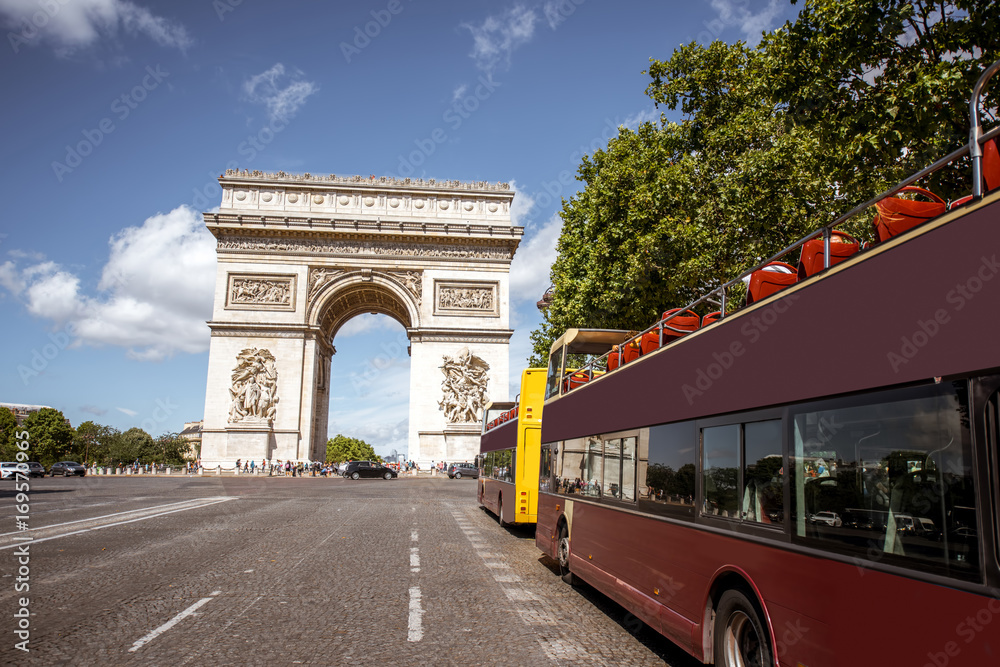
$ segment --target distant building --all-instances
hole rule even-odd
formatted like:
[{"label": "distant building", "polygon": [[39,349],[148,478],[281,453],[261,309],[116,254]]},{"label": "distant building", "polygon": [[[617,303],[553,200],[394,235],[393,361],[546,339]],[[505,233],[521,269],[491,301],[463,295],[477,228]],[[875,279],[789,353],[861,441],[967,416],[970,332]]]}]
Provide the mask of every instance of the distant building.
[{"label": "distant building", "polygon": [[180,436],[189,441],[190,445],[185,457],[194,459],[198,458],[202,439],[202,433],[203,421],[196,421],[194,422],[186,422]]},{"label": "distant building", "polygon": [[[18,426],[22,425],[28,416],[44,408],[55,409],[50,406],[6,403],[0,403],[0,408],[5,408],[11,411],[14,415],[17,422]],[[71,427],[70,421],[64,418],[64,423]]]}]

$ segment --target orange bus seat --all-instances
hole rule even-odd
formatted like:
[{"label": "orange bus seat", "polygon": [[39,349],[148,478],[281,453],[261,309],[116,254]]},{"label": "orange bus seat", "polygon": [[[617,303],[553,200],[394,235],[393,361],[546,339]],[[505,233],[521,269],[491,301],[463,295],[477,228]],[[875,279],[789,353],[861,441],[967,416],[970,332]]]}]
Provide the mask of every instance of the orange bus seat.
[{"label": "orange bus seat", "polygon": [[1000,187],[1000,149],[998,149],[998,141],[995,139],[986,143],[983,147],[983,173],[986,184],[986,190],[991,191]]},{"label": "orange bus seat", "polygon": [[[824,269],[824,241],[822,237],[809,240],[803,245],[798,266],[798,278],[803,279],[813,275]],[[842,232],[834,230],[831,234],[830,245],[830,266],[837,264],[857,253],[860,249],[860,244],[854,237]]]},{"label": "orange bus seat", "polygon": [[[701,318],[695,313],[687,310],[686,313],[675,317],[665,324],[663,330],[663,340],[664,344],[681,337],[701,327]],[[658,348],[660,340],[659,329],[655,329],[642,335],[641,344],[642,353],[646,354]],[[661,316],[661,321],[683,310],[678,308],[665,311]],[[681,332],[672,330],[671,328],[681,330]]]},{"label": "orange bus seat", "polygon": [[945,201],[937,195],[927,190],[914,186],[906,186],[899,192],[918,194],[930,199],[932,201],[919,201],[897,197],[891,197],[883,199],[875,204],[878,212],[873,221],[879,241],[884,242],[945,212],[947,205]]},{"label": "orange bus seat", "polygon": [[701,326],[705,327],[723,318],[721,311],[714,311],[716,312],[709,313],[704,316]]},{"label": "orange bus seat", "polygon": [[948,208],[949,211],[964,205],[968,203],[973,200],[973,195],[967,195],[949,203]]},{"label": "orange bus seat", "polygon": [[[573,373],[568,377],[564,379],[563,386],[563,393],[566,393],[581,386],[582,386],[591,380],[591,375],[585,371],[578,371]],[[593,374],[595,378],[603,374],[601,371],[594,371]]]},{"label": "orange bus seat", "polygon": [[783,262],[774,261],[752,273],[749,280],[746,303],[749,305],[796,283],[798,279],[798,274],[795,267]]},{"label": "orange bus seat", "polygon": [[638,358],[642,354],[640,340],[632,340],[623,344],[622,353],[622,365],[626,364]]},{"label": "orange bus seat", "polygon": [[608,355],[607,362],[607,369],[609,372],[615,370],[619,367],[620,363],[619,354],[619,349],[620,349],[618,345],[613,345],[611,351]]}]

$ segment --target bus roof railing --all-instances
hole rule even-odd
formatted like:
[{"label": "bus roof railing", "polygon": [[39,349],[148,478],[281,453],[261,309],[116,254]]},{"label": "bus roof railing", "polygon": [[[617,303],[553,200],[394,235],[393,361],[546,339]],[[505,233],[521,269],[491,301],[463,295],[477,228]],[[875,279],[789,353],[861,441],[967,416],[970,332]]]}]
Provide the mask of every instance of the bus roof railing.
[{"label": "bus roof railing", "polygon": [[[586,372],[591,380],[598,365],[605,368],[613,346],[640,340],[642,336],[653,331],[659,331],[660,348],[663,344],[663,329],[679,333],[688,333],[669,326],[670,321],[706,303],[719,307],[719,322],[727,318],[727,293],[730,288],[743,282],[756,272],[803,246],[807,242],[820,236],[824,238],[823,269],[830,268],[831,237],[836,228],[885,199],[968,154],[972,163],[972,202],[979,201],[983,195],[983,144],[1000,136],[1000,125],[984,133],[981,126],[980,102],[985,85],[1000,69],[1000,59],[984,70],[974,87],[969,101],[970,134],[968,143],[901,181],[891,188],[856,206],[833,221],[813,231],[731,280],[713,289],[639,333],[620,330],[569,329],[553,343],[550,353],[582,336],[581,347],[575,350],[568,349],[568,353],[600,354],[575,372]],[[601,332],[609,334],[634,334],[623,339],[611,340],[612,336],[600,337]],[[590,352],[583,348],[583,337],[588,339],[587,349],[595,350]]]}]

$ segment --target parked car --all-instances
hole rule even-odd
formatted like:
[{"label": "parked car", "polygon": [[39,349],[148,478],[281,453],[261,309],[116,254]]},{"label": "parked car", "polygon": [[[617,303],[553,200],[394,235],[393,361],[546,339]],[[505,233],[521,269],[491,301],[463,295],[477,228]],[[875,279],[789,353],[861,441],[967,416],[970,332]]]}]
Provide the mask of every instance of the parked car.
[{"label": "parked car", "polygon": [[821,523],[831,526],[838,527],[842,526],[842,520],[837,513],[828,511],[821,511],[809,516],[809,522],[814,524]]},{"label": "parked car", "polygon": [[61,461],[52,465],[49,472],[53,477],[57,475],[68,476],[86,476],[86,468],[79,463],[67,461]]},{"label": "parked car", "polygon": [[0,479],[9,479],[13,480],[16,479],[16,474],[18,470],[18,462],[0,462]]},{"label": "parked car", "polygon": [[36,462],[28,462],[29,471],[28,473],[30,477],[44,477],[46,473],[45,469],[40,463]]},{"label": "parked car", "polygon": [[360,478],[383,478],[387,480],[397,477],[397,473],[386,466],[368,461],[356,461],[349,464],[344,473],[344,477],[348,477],[356,480]]},{"label": "parked car", "polygon": [[478,469],[474,464],[465,462],[449,465],[447,472],[449,478],[460,479],[464,476],[474,478],[478,478]]}]

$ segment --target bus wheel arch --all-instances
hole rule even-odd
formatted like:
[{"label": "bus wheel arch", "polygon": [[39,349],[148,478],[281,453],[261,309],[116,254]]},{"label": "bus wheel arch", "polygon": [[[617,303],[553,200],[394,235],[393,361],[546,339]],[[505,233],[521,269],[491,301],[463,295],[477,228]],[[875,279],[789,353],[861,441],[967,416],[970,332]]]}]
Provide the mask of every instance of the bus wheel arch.
[{"label": "bus wheel arch", "polygon": [[580,581],[571,571],[569,566],[570,544],[568,522],[561,516],[557,524],[557,540],[556,549],[557,561],[560,575],[563,581],[571,585],[575,585]]},{"label": "bus wheel arch", "polygon": [[728,643],[731,649],[734,638],[720,636],[720,630],[725,634],[728,630],[756,632],[763,646],[764,665],[778,665],[775,653],[775,641],[770,620],[758,591],[742,571],[729,570],[718,573],[712,584],[706,601],[703,623],[703,651],[705,663],[726,666],[725,657],[716,653]]}]

